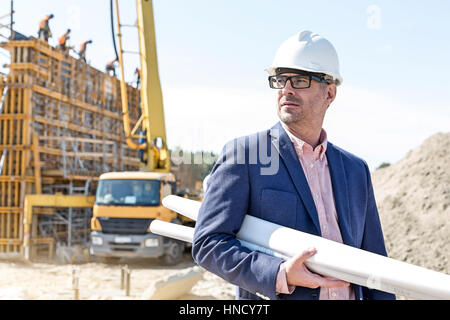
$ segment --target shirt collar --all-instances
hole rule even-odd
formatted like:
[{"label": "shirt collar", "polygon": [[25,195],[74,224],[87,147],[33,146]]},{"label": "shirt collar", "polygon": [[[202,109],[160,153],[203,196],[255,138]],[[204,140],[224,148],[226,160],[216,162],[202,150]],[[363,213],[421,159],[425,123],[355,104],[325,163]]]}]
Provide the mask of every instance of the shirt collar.
[{"label": "shirt collar", "polygon": [[288,130],[282,122],[282,126],[284,130],[285,130],[297,151],[298,151],[302,154],[306,151],[308,151],[313,152],[316,157],[322,161],[326,151],[327,147],[327,134],[326,132],[322,127],[319,139],[319,145],[313,150],[312,146],[307,143],[299,138],[297,137]]}]

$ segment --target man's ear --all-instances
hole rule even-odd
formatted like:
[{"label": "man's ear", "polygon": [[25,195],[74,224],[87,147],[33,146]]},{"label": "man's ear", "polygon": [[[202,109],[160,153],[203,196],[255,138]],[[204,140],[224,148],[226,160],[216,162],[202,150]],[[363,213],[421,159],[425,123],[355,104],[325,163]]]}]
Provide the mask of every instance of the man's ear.
[{"label": "man's ear", "polygon": [[335,100],[337,92],[337,88],[335,84],[331,84],[327,86],[327,99],[329,102],[328,107],[329,107],[331,103]]}]

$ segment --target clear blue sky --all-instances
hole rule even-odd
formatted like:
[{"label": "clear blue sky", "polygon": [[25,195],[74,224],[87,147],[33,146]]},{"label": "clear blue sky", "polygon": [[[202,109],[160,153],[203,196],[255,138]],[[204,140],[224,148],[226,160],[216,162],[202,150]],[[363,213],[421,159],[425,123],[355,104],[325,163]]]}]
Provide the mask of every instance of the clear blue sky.
[{"label": "clear blue sky", "polygon": [[[220,151],[224,143],[232,138],[268,128],[277,121],[274,93],[267,87],[267,76],[264,70],[272,61],[275,52],[282,41],[304,28],[322,34],[334,44],[338,53],[344,83],[338,90],[338,96],[328,112],[324,124],[329,140],[365,159],[372,170],[383,161],[395,162],[433,133],[450,131],[450,63],[448,57],[450,50],[450,1],[385,1],[345,0],[341,1],[259,0],[154,0],[154,8],[160,77],[164,95],[167,131],[169,147],[181,146],[188,149]],[[55,43],[58,36],[68,27],[72,29],[71,43],[77,47],[82,40],[90,39],[94,41],[87,54],[91,64],[100,69],[114,56],[111,38],[109,16],[109,0],[39,0],[15,0],[16,30],[29,35],[36,35],[38,22],[47,12],[56,15],[51,24]],[[122,22],[132,24],[136,18],[134,0],[120,0],[120,11]],[[129,50],[138,50],[134,29],[125,31],[125,47]],[[137,56],[127,55],[128,81],[138,61]],[[9,0],[1,0],[0,15],[9,11]]]}]

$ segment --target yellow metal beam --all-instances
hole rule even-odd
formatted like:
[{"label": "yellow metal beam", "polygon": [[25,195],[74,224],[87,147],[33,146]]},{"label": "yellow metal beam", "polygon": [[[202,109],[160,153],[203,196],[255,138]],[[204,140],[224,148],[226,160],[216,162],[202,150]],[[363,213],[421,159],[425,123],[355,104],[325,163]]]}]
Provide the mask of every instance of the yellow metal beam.
[{"label": "yellow metal beam", "polygon": [[32,136],[33,142],[33,150],[34,166],[35,186],[35,190],[37,194],[41,194],[42,190],[41,172],[41,168],[39,152],[39,146],[38,137],[36,133],[33,133],[33,138]]},{"label": "yellow metal beam", "polygon": [[41,86],[37,85],[33,85],[32,89],[36,92],[57,100],[86,110],[95,113],[99,113],[106,116],[116,119],[122,120],[122,117],[116,113],[111,111],[105,110],[97,106],[80,101],[75,99],[69,98],[69,97],[58,92],[55,92]]},{"label": "yellow metal beam", "polygon": [[9,66],[10,69],[15,71],[20,70],[31,70],[39,74],[44,77],[48,77],[48,72],[43,68],[38,65],[31,63],[16,63]]},{"label": "yellow metal beam", "polygon": [[119,10],[119,5],[118,0],[116,0],[116,16],[118,28],[118,33],[119,55],[118,55],[121,73],[121,79],[120,84],[121,90],[122,112],[123,122],[125,135],[126,137],[126,141],[129,146],[134,149],[145,149],[145,144],[137,144],[133,142],[131,133],[128,103],[128,98],[125,79],[124,72],[123,52],[122,45],[122,40],[120,19]]},{"label": "yellow metal beam", "polygon": [[74,208],[87,207],[93,207],[95,196],[62,195],[44,195],[26,195],[24,203],[24,217],[23,221],[24,229],[24,241],[23,245],[24,249],[24,255],[26,259],[30,259],[30,236],[31,226],[33,207],[37,206],[46,207],[70,207]]},{"label": "yellow metal beam", "polygon": [[30,47],[43,53],[55,59],[60,60],[64,60],[66,59],[66,55],[58,49],[51,47],[49,44],[38,39],[34,39],[32,40],[14,41],[10,41],[6,43],[2,46],[6,49],[11,49],[15,47]]},{"label": "yellow metal beam", "polygon": [[[152,1],[136,0],[137,14],[137,20],[141,58],[141,102],[143,113],[143,127],[147,134],[147,156],[151,171],[160,172],[170,172],[170,161],[168,154],[164,113],[162,92],[159,75],[154,20]],[[163,143],[162,148],[158,151],[153,144],[156,138],[161,138]]]}]

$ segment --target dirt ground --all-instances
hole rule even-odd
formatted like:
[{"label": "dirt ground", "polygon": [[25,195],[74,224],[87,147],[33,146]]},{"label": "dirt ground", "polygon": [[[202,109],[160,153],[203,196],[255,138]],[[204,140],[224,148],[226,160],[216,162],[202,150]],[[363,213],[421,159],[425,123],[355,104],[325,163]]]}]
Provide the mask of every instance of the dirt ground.
[{"label": "dirt ground", "polygon": [[[111,264],[96,262],[92,262],[73,265],[57,265],[44,262],[25,263],[18,261],[0,261],[0,299],[53,300],[67,300],[74,299],[75,293],[72,287],[72,268],[79,268],[79,300],[116,300],[141,299],[144,292],[154,281],[188,268],[196,266],[189,254],[185,253],[183,261],[179,264],[171,267],[163,266],[155,259],[121,259],[118,264]],[[209,300],[218,299],[226,300],[234,298],[234,286],[228,283],[209,272],[205,272],[202,279],[192,288],[190,293],[179,298],[181,299]],[[126,297],[126,291],[121,288],[121,268],[126,264],[131,271],[130,280],[130,295]]]}]

